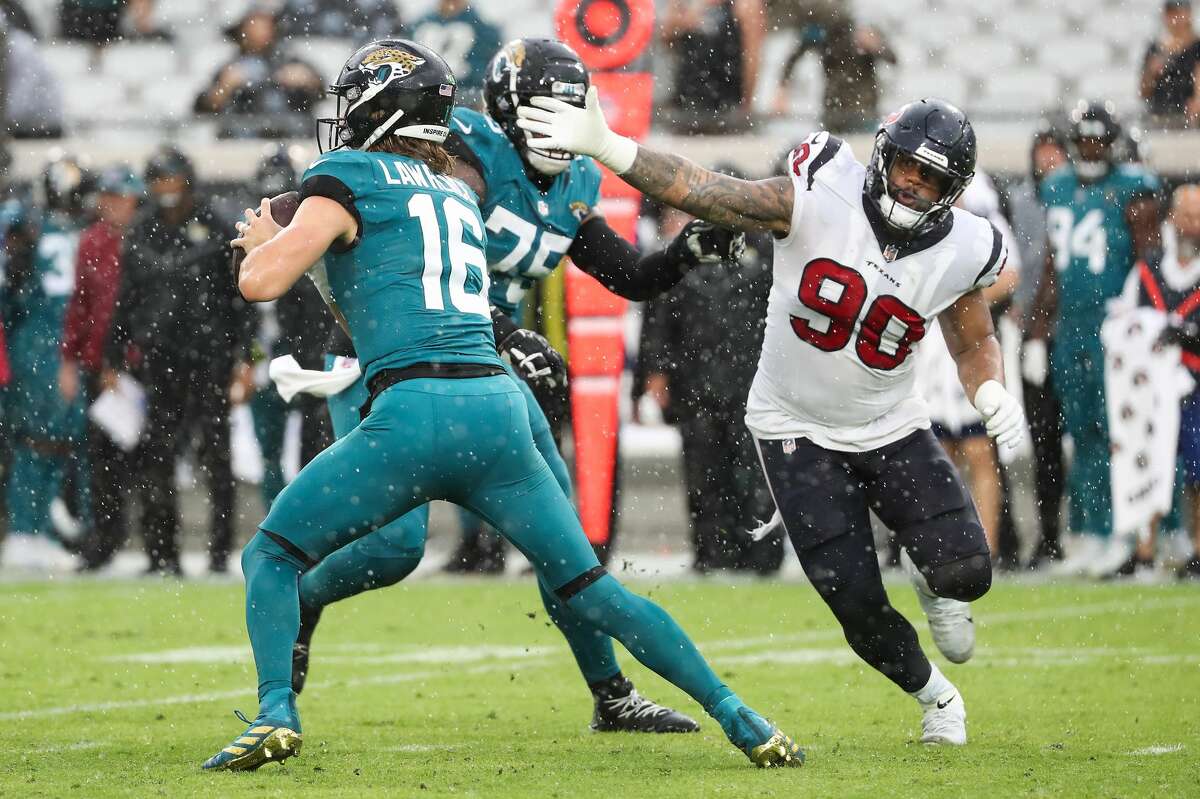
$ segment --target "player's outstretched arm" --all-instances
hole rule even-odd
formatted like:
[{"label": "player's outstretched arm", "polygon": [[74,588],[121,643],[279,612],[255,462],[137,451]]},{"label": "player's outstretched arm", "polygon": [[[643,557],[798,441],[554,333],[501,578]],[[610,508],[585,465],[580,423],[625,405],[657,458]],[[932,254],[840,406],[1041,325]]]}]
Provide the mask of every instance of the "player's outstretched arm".
[{"label": "player's outstretched arm", "polygon": [[264,198],[257,213],[251,209],[246,209],[245,220],[237,223],[239,236],[230,243],[245,250],[247,255],[242,265],[237,287],[246,300],[254,302],[274,300],[286,293],[324,254],[331,244],[339,240],[350,242],[358,235],[357,221],[339,203],[319,195],[304,198],[288,227],[281,227],[271,216],[270,200]]},{"label": "player's outstretched arm", "polygon": [[673,287],[692,269],[701,263],[739,262],[745,243],[745,236],[698,219],[689,222],[665,249],[644,256],[607,224],[603,217],[596,215],[584,221],[567,253],[578,267],[596,279],[615,294],[634,301],[644,301],[658,296]]},{"label": "player's outstretched arm", "polygon": [[790,229],[793,201],[792,181],[785,177],[754,181],[741,180],[705,169],[682,157],[655,151],[614,133],[608,128],[599,105],[596,89],[592,87],[588,92],[584,109],[554,98],[532,97],[530,106],[520,105],[518,125],[527,131],[531,145],[592,156],[647,195],[702,219],[733,229],[770,231],[785,236]]},{"label": "player's outstretched arm", "polygon": [[1001,348],[994,332],[990,311],[981,291],[977,290],[964,295],[940,315],[941,328],[949,350],[956,363],[961,384],[983,418],[987,433],[1000,444],[1015,447],[1023,432],[1023,412],[1019,402],[1005,389]]}]

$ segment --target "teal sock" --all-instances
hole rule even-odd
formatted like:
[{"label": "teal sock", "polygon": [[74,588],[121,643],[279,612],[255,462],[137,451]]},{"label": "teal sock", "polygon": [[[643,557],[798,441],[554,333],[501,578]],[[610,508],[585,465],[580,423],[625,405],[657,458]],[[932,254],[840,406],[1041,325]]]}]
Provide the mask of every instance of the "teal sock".
[{"label": "teal sock", "polygon": [[611,638],[579,617],[539,580],[538,585],[545,609],[566,640],[574,656],[583,678],[589,685],[609,679],[620,672]]},{"label": "teal sock", "polygon": [[643,664],[685,692],[707,709],[724,686],[687,635],[665,611],[652,602],[630,592],[610,575],[606,574],[569,599],[566,604],[579,616],[594,624],[599,630],[616,639]]},{"label": "teal sock", "polygon": [[242,565],[246,588],[246,610],[247,626],[258,675],[258,693],[261,709],[267,710],[267,697],[274,691],[291,690],[291,653],[299,630],[298,581],[305,564],[294,554],[287,550],[260,529],[243,550]]}]

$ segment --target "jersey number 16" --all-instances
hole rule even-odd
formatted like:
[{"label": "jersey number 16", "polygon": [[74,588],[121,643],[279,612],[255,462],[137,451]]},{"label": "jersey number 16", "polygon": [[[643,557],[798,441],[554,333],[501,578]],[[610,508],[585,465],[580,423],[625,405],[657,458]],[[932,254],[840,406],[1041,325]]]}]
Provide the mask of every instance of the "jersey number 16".
[{"label": "jersey number 16", "polygon": [[[826,352],[835,352],[844,348],[852,337],[867,295],[866,281],[858,272],[828,259],[819,258],[808,263],[802,275],[797,297],[805,307],[824,317],[828,323],[823,331],[814,326],[809,319],[792,315],[791,324],[796,335],[804,341]],[[874,300],[859,324],[855,347],[859,359],[870,368],[890,371],[904,362],[914,345],[925,336],[925,322],[922,316],[893,295],[881,295]],[[903,326],[903,333],[899,335],[891,352],[883,350],[884,334],[893,320]]]},{"label": "jersey number 16", "polygon": [[[469,231],[477,242],[485,241],[484,233],[477,214],[467,205],[453,196],[447,196],[441,206],[446,228],[444,238],[432,195],[418,192],[408,202],[409,214],[420,221],[424,251],[424,267],[422,278],[425,307],[431,310],[445,310],[442,281],[445,268],[443,256],[443,240],[450,260],[450,273],[448,282],[449,298],[454,308],[465,313],[474,313],[491,318],[488,299],[489,279],[484,251],[465,239],[464,234]],[[468,267],[474,267],[480,272],[481,282],[478,291],[468,291],[467,284],[469,273]]]}]

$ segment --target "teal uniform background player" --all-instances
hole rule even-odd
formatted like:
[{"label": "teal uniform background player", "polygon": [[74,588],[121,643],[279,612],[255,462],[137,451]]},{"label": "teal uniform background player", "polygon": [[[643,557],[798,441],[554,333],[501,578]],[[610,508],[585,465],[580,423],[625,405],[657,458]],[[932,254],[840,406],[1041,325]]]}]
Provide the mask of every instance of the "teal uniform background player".
[{"label": "teal uniform background player", "polygon": [[[1157,229],[1159,180],[1139,165],[1113,163],[1113,146],[1120,132],[1118,123],[1102,103],[1083,104],[1073,112],[1069,164],[1044,179],[1040,194],[1047,209],[1047,225],[1053,260],[1053,283],[1057,293],[1050,360],[1055,389],[1061,399],[1064,427],[1074,440],[1075,454],[1068,478],[1070,530],[1108,536],[1112,530],[1109,448],[1104,383],[1104,361],[1099,329],[1106,316],[1106,301],[1120,294],[1138,253],[1150,245]],[[1043,304],[1042,317],[1050,314]]]},{"label": "teal uniform background player", "polygon": [[[54,537],[50,516],[51,502],[58,496],[67,467],[77,466],[86,474],[86,460],[81,463],[86,401],[82,395],[67,403],[59,392],[58,381],[66,310],[75,289],[75,269],[85,196],[90,187],[90,176],[71,158],[63,157],[49,163],[43,177],[46,200],[46,212],[39,216],[34,209],[26,209],[25,227],[39,231],[26,268],[9,263],[4,313],[12,378],[3,393],[5,423],[4,434],[12,446],[12,463],[6,489],[10,533]],[[88,494],[80,490],[75,512],[87,516]],[[76,479],[76,486],[83,490],[88,481]]]},{"label": "teal uniform background player", "polygon": [[445,151],[422,142],[443,142],[454,95],[454,78],[434,51],[407,40],[387,40],[364,46],[350,58],[333,88],[340,108],[331,133],[345,149],[323,155],[305,174],[302,205],[287,229],[249,211],[237,243],[248,251],[238,284],[248,300],[263,301],[279,297],[324,256],[329,298],[345,320],[364,366],[374,402],[360,425],[309,463],[278,498],[243,554],[248,629],[259,679],[259,715],[240,736],[206,762],[204,768],[246,770],[298,753],[302,740],[291,683],[291,651],[299,626],[298,579],[304,570],[351,541],[435,498],[455,502],[486,518],[528,557],[540,579],[577,615],[623,643],[638,659],[696,699],[721,725],[730,740],[758,765],[800,765],[800,748],[724,686],[676,623],[656,605],[627,591],[600,566],[567,499],[533,444],[522,393],[500,367],[488,315],[484,224],[466,184],[434,172],[450,169]]},{"label": "teal uniform background player", "polygon": [[[526,38],[509,43],[493,59],[485,94],[493,116],[461,108],[454,109],[446,148],[458,158],[455,173],[469,183],[481,197],[480,207],[488,234],[487,254],[497,339],[524,376],[558,358],[538,336],[518,329],[506,315],[515,313],[528,288],[551,272],[566,254],[617,293],[633,299],[645,299],[672,287],[698,260],[735,260],[741,238],[694,221],[665,252],[641,257],[594,212],[599,198],[600,172],[592,160],[528,152],[517,146],[525,134],[495,119],[514,121],[518,101],[536,93],[582,98],[588,82],[587,72],[574,52],[558,41]],[[302,622],[296,648],[294,685],[300,690],[307,675],[311,639],[323,606],[367,590],[395,584],[413,571],[423,552],[425,527],[405,518],[352,543],[305,574],[301,581]],[[565,636],[595,701],[594,729],[677,733],[696,729],[698,725],[685,716],[640,697],[622,673],[610,639],[585,626],[544,586],[539,584],[546,609]],[[517,382],[526,400],[534,442],[566,495],[571,496],[570,474],[556,446],[550,424],[525,380]],[[547,365],[544,379],[565,387],[565,378]],[[350,403],[339,395],[329,400],[337,436],[337,406]],[[333,343],[333,354],[355,354]],[[518,349],[526,360],[513,356]]]}]

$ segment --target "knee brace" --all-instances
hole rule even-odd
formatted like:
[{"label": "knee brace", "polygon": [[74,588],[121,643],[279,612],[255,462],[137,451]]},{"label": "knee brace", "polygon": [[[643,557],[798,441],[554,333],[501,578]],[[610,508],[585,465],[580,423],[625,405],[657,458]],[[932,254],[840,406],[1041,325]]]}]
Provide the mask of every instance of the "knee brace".
[{"label": "knee brace", "polygon": [[985,551],[951,562],[928,567],[923,572],[930,589],[938,596],[968,602],[979,599],[989,590],[992,578],[990,555]]}]

